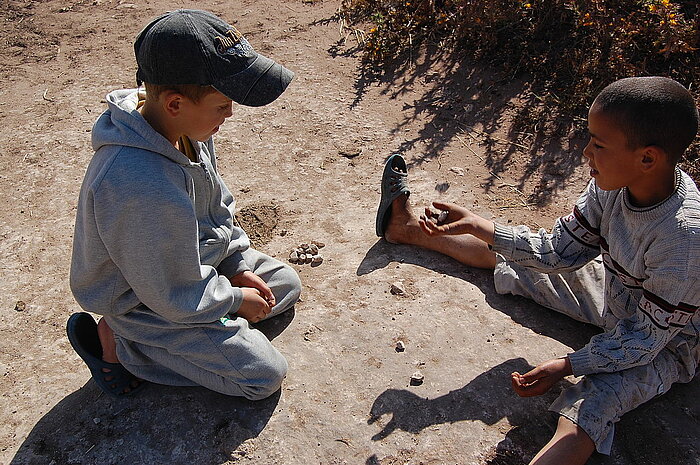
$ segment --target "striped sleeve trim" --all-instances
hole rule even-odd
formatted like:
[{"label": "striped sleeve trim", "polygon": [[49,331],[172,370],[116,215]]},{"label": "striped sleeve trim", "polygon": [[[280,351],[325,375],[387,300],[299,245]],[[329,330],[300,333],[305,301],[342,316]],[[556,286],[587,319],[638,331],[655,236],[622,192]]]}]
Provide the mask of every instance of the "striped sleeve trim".
[{"label": "striped sleeve trim", "polygon": [[584,216],[576,206],[572,213],[560,219],[562,225],[569,235],[582,244],[588,247],[594,248],[598,248],[600,244],[600,230],[591,226]]},{"label": "striped sleeve trim", "polygon": [[700,307],[682,303],[677,305],[673,305],[644,289],[643,295],[639,303],[639,307],[642,312],[650,318],[651,322],[661,329],[668,329],[671,327],[683,328],[689,323],[693,315]]}]

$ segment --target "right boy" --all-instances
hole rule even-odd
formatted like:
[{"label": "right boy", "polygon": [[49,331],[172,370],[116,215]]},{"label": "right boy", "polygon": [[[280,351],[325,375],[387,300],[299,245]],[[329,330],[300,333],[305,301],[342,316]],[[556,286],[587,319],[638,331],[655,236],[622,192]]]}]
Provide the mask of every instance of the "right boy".
[{"label": "right boy", "polygon": [[294,269],[251,248],[249,240],[234,218],[235,201],[217,170],[212,136],[232,113],[232,102],[250,106],[268,105],[282,93],[293,78],[293,72],[257,53],[236,29],[210,13],[197,10],[179,10],[159,16],[141,31],[134,46],[138,68],[136,81],[145,83],[145,95],[136,89],[111,92],[107,97],[109,109],[98,119],[93,130],[94,155],[81,188],[76,221],[70,279],[74,296],[84,310],[104,315],[97,326],[89,313],[71,315],[67,326],[70,342],[90,368],[97,385],[115,397],[135,392],[145,380],[168,385],[199,385],[225,394],[261,400],[278,390],[287,370],[287,362],[262,333],[248,326],[291,308],[300,296],[301,284]]},{"label": "right boy", "polygon": [[606,87],[596,98],[588,114],[590,140],[584,151],[593,178],[575,205],[573,213],[558,220],[550,234],[543,230],[535,233],[523,226],[513,228],[499,225],[454,204],[434,203],[435,208],[449,212],[440,224],[428,208],[424,217],[418,220],[409,207],[405,162],[395,156],[388,160],[382,184],[382,200],[377,217],[377,233],[391,242],[414,244],[441,252],[469,266],[493,269],[496,292],[523,295],[543,305],[605,329],[582,348],[566,356],[544,362],[524,375],[513,373],[511,382],[516,393],[522,396],[542,395],[566,375],[584,376],[581,381],[563,391],[550,409],[560,415],[556,432],[530,463],[575,465],[585,463],[594,450],[609,455],[616,421],[625,413],[669,389],[674,382],[688,382],[696,375],[700,358],[700,230],[700,193],[691,178],[677,167],[677,162],[698,133],[698,112],[691,94],[674,80],[658,77],[625,78]]}]

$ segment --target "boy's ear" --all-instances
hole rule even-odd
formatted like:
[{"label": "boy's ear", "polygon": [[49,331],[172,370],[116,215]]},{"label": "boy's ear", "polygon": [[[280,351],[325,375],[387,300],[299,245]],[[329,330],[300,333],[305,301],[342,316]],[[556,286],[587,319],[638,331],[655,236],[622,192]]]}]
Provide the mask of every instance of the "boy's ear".
[{"label": "boy's ear", "polygon": [[643,172],[650,172],[656,167],[663,163],[667,160],[667,156],[664,150],[659,147],[655,145],[650,145],[642,148],[641,159],[641,164]]},{"label": "boy's ear", "polygon": [[164,108],[167,114],[174,117],[178,116],[181,110],[184,96],[181,93],[173,91],[166,91],[161,94],[162,99]]}]

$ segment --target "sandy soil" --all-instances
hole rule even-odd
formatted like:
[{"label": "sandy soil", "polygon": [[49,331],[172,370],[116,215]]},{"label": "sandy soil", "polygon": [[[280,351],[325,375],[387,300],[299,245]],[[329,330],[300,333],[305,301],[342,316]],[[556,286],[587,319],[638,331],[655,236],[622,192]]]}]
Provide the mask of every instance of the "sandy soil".
[{"label": "sandy soil", "polygon": [[[0,462],[8,464],[384,464],[522,464],[548,439],[555,420],[544,412],[561,388],[539,399],[518,399],[509,389],[508,374],[579,347],[596,331],[520,299],[495,295],[488,273],[468,270],[437,254],[385,243],[374,236],[374,217],[379,198],[379,178],[384,159],[393,152],[403,152],[410,165],[412,197],[419,206],[435,198],[459,202],[501,221],[547,227],[567,210],[587,179],[580,161],[580,140],[539,136],[511,131],[510,123],[526,102],[525,84],[428,49],[414,54],[408,71],[370,79],[362,70],[352,41],[345,42],[333,17],[339,1],[255,0],[201,2],[157,0],[90,0],[68,1],[3,0],[0,5],[2,51],[0,55],[0,187],[5,202],[0,219],[0,396]],[[217,136],[220,170],[240,203],[242,217],[259,249],[282,259],[298,244],[315,240],[326,243],[322,266],[296,266],[304,284],[303,299],[292,312],[260,326],[289,360],[291,370],[279,394],[260,403],[234,399],[201,389],[151,386],[134,399],[113,400],[101,394],[65,336],[65,319],[78,310],[67,284],[75,208],[80,182],[91,155],[89,132],[109,89],[134,86],[133,37],[148,19],[166,10],[182,7],[207,8],[236,24],[259,51],[273,56],[297,73],[297,79],[281,99],[266,108],[239,108]],[[696,379],[622,419],[611,457],[594,456],[590,464],[698,464],[700,386]],[[410,386],[410,376],[418,369],[426,376],[422,385]],[[406,294],[391,294],[391,284],[400,282]],[[404,352],[394,350],[398,339],[406,343]]]}]

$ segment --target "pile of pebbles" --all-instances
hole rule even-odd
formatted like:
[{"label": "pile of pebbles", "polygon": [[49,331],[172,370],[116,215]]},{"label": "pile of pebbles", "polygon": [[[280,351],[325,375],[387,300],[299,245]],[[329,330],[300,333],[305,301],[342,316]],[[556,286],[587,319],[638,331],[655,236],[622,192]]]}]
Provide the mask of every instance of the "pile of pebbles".
[{"label": "pile of pebbles", "polygon": [[323,248],[325,244],[318,241],[311,241],[311,243],[303,243],[291,251],[289,257],[289,262],[300,265],[305,264],[310,264],[314,266],[320,265],[323,261],[323,257],[320,253],[319,249]]}]

